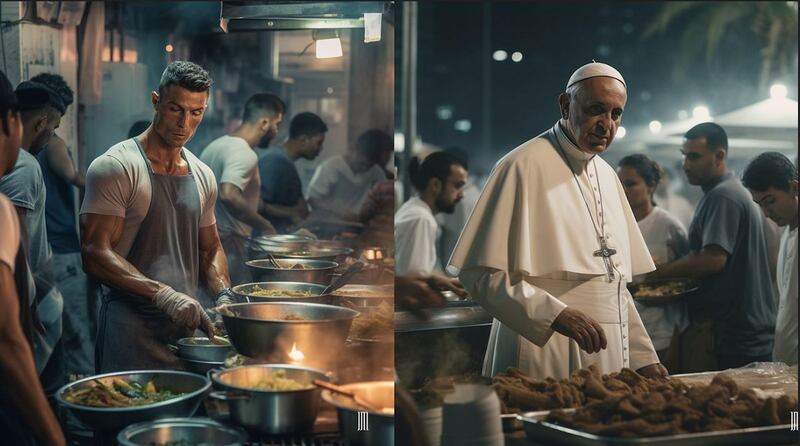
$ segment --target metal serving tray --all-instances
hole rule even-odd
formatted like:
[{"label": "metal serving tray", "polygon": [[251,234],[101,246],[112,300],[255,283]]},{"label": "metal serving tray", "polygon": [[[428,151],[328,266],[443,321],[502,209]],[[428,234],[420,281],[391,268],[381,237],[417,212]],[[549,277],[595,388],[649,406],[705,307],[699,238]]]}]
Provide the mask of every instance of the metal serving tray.
[{"label": "metal serving tray", "polygon": [[[605,437],[568,428],[544,421],[550,411],[527,412],[519,415],[516,418],[522,422],[527,438],[533,441],[549,445],[578,446],[656,445],[661,446],[734,446],[772,445],[786,445],[797,444],[798,432],[790,430],[790,425],[781,425],[710,432],[653,437],[635,438]],[[565,409],[565,413],[574,412],[575,409]]]}]

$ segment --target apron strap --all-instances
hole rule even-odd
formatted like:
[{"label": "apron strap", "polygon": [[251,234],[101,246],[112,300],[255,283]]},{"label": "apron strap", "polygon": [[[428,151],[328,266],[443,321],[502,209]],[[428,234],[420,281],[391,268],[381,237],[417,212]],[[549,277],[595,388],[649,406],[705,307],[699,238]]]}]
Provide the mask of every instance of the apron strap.
[{"label": "apron strap", "polygon": [[[154,174],[151,164],[145,153],[141,144],[137,137],[130,138],[133,140],[146,164],[149,173],[152,177]],[[182,158],[187,162],[187,166],[189,174],[189,176],[193,176],[193,173],[191,165],[188,160],[184,152],[184,149],[182,148],[180,153]]]}]

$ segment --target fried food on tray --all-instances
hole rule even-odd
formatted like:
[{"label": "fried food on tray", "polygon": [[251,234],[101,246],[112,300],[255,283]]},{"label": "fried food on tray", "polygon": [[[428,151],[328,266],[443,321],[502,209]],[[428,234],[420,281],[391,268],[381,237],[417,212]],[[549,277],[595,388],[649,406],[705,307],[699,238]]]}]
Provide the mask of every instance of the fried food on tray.
[{"label": "fried food on tray", "polygon": [[[631,392],[613,392],[606,388],[607,396],[601,399],[591,399],[571,413],[558,409],[552,411],[545,420],[559,425],[603,436],[618,437],[649,437],[788,424],[791,410],[797,410],[798,404],[797,398],[786,395],[776,398],[761,399],[750,389],[742,389],[726,374],[717,374],[710,384],[688,387],[676,379],[668,380],[643,378],[628,368],[616,375],[633,388]],[[586,386],[596,386],[599,381],[595,373],[581,373]],[[605,382],[610,382],[614,373],[600,377]],[[593,388],[592,393],[598,394],[603,392]]]},{"label": "fried food on tray", "polygon": [[179,397],[184,394],[163,389],[158,390],[152,381],[148,381],[145,385],[135,382],[128,382],[119,378],[115,378],[111,381],[111,385],[99,379],[95,379],[88,386],[78,389],[70,389],[64,395],[64,399],[70,403],[87,406],[97,407],[112,408],[147,405]]},{"label": "fried food on tray", "polygon": [[645,283],[639,284],[633,297],[636,298],[648,298],[669,296],[673,296],[684,293],[686,290],[690,288],[690,284],[685,281],[672,281],[670,282],[655,284],[649,284]]}]

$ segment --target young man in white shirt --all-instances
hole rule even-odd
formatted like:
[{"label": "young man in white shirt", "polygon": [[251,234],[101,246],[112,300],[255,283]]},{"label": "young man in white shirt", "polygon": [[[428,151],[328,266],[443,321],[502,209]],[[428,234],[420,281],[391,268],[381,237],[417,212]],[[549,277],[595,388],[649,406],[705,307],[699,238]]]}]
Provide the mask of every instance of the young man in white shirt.
[{"label": "young man in white shirt", "polygon": [[419,193],[402,205],[395,215],[395,244],[396,274],[400,276],[412,272],[429,273],[442,271],[436,250],[438,233],[440,229],[435,215],[441,213],[453,213],[456,205],[463,197],[467,176],[467,172],[463,164],[450,154],[445,152],[436,152],[429,155],[420,163],[415,159],[409,167],[409,173],[412,183]]},{"label": "young man in white shirt", "polygon": [[754,200],[768,217],[778,225],[784,227],[779,250],[777,276],[779,303],[775,331],[775,340],[773,352],[773,361],[794,365],[798,364],[798,325],[797,321],[798,301],[798,258],[797,254],[798,214],[798,175],[796,166],[785,156],[777,152],[767,152],[758,156],[750,162],[743,174],[743,184],[750,192]]}]

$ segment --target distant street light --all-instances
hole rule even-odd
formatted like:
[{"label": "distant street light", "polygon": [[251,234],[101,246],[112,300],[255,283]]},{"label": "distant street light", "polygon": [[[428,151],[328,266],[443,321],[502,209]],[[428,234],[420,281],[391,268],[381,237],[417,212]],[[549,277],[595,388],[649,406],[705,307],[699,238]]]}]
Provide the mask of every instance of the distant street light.
[{"label": "distant street light", "polygon": [[786,86],[781,84],[773,84],[770,89],[770,97],[774,99],[781,99],[786,97],[788,93],[788,90]]},{"label": "distant street light", "polygon": [[650,132],[654,134],[658,134],[661,130],[662,126],[661,122],[657,120],[654,120],[649,123],[649,128]]},{"label": "distant street light", "polygon": [[454,124],[454,128],[459,131],[464,132],[469,132],[471,128],[471,121],[469,120],[464,119],[460,120],[457,120]]},{"label": "distant street light", "polygon": [[623,139],[627,133],[625,127],[621,126],[617,129],[616,138],[619,139]]},{"label": "distant street light", "polygon": [[523,59],[523,55],[522,53],[517,51],[512,54],[511,58],[513,62],[519,62]]},{"label": "distant street light", "polygon": [[711,117],[709,109],[705,106],[701,105],[693,108],[692,115],[693,119],[703,121],[708,121]]},{"label": "distant street light", "polygon": [[493,54],[493,59],[496,61],[500,62],[506,60],[508,56],[507,52],[503,50],[495,50]]}]

